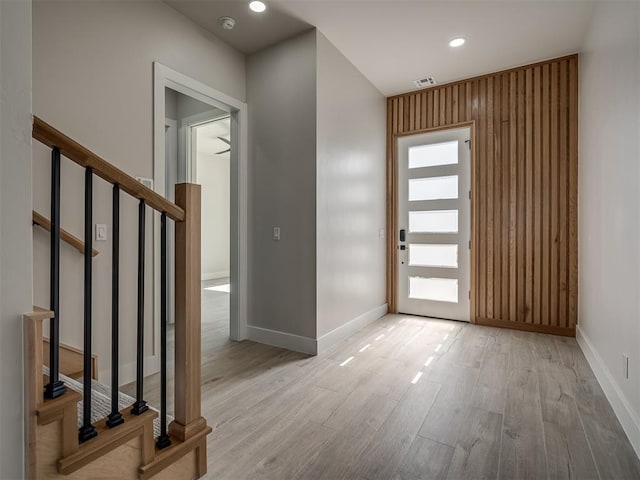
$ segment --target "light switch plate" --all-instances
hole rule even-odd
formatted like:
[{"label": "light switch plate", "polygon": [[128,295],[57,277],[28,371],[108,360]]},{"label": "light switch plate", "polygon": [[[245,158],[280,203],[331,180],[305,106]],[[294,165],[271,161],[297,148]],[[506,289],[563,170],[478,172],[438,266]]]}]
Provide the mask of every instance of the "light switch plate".
[{"label": "light switch plate", "polygon": [[107,225],[105,224],[96,224],[95,227],[95,240],[98,241],[106,241],[107,239]]},{"label": "light switch plate", "polygon": [[153,190],[153,179],[141,177],[135,177],[138,182],[143,184],[146,187],[152,190]]},{"label": "light switch plate", "polygon": [[273,227],[273,230],[272,237],[274,241],[279,241],[281,237],[280,228],[281,227]]}]

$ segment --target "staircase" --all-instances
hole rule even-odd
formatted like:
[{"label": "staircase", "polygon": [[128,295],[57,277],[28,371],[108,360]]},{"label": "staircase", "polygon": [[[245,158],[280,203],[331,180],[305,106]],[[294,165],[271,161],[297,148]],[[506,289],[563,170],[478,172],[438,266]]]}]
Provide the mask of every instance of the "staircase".
[{"label": "staircase", "polygon": [[[24,314],[27,478],[111,479],[116,478],[192,479],[205,475],[207,466],[206,436],[212,431],[200,413],[200,186],[192,184],[176,184],[175,205],[40,119],[34,116],[33,137],[51,149],[51,220],[34,212],[33,221],[51,232],[50,305],[47,309],[34,307],[34,311]],[[93,178],[97,176],[113,185],[112,317],[111,326],[111,386],[99,384],[95,379],[95,358],[92,354],[92,259],[97,253],[92,247]],[[135,330],[136,340],[136,399],[118,392],[119,348],[119,223],[121,191],[138,199],[138,304]],[[161,368],[160,405],[158,410],[151,408],[143,398],[144,346],[144,302],[145,216],[148,209],[161,218]],[[68,242],[84,254],[84,344],[82,349],[71,349],[59,343],[60,240]],[[60,158],[66,158],[85,168],[85,233],[83,242],[60,228]],[[167,221],[175,221],[175,403],[174,418],[167,415]],[[82,382],[64,375],[69,370],[82,378]],[[43,337],[44,323],[49,321],[49,339]]]}]

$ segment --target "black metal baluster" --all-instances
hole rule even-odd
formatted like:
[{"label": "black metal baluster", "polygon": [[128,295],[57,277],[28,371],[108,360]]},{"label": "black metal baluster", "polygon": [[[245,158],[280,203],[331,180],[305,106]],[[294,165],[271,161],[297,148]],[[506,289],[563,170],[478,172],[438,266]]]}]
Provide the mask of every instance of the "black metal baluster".
[{"label": "black metal baluster", "polygon": [[157,448],[161,449],[171,445],[171,441],[167,431],[167,222],[166,213],[163,212],[161,216],[161,348],[161,397],[160,420],[160,435],[157,440],[156,444]]},{"label": "black metal baluster", "polygon": [[97,432],[91,422],[92,370],[92,276],[92,193],[93,173],[91,168],[85,168],[85,188],[84,263],[84,340],[83,363],[83,424],[79,431],[79,441],[84,442],[96,436]]},{"label": "black metal baluster", "polygon": [[144,298],[145,254],[145,201],[141,199],[139,203],[138,242],[138,283],[137,316],[137,354],[136,377],[136,399],[132,409],[132,413],[138,415],[148,410],[147,402],[143,400],[144,357]]},{"label": "black metal baluster", "polygon": [[106,422],[107,426],[112,428],[125,422],[119,411],[119,393],[118,389],[119,383],[118,379],[119,375],[119,277],[119,200],[120,192],[119,185],[114,184],[113,188],[112,209],[112,314],[112,337],[111,360],[111,411]]},{"label": "black metal baluster", "polygon": [[63,382],[59,380],[59,314],[60,270],[60,149],[55,146],[52,150],[51,175],[51,222],[50,257],[50,308],[55,314],[50,320],[50,337],[49,382],[45,388],[44,396],[50,399],[58,397],[66,392],[66,388]]}]

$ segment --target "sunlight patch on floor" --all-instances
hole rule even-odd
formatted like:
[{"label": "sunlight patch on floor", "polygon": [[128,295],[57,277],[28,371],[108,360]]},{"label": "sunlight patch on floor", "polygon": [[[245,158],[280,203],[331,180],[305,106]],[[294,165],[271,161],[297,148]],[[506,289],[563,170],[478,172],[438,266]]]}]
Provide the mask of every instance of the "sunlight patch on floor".
[{"label": "sunlight patch on floor", "polygon": [[226,293],[230,293],[230,284],[225,284],[221,285],[218,285],[209,287],[205,287],[204,289],[210,291],[222,292]]}]

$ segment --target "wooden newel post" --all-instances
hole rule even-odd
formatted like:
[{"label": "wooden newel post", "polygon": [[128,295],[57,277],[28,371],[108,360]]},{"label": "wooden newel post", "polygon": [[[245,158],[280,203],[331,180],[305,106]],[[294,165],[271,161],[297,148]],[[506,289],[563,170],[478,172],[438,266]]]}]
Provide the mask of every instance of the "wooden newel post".
[{"label": "wooden newel post", "polygon": [[184,221],[175,223],[175,419],[169,426],[169,433],[180,440],[186,440],[196,433],[207,427],[205,419],[201,415],[201,186],[196,184],[181,183],[175,185],[175,203],[185,211]]}]

